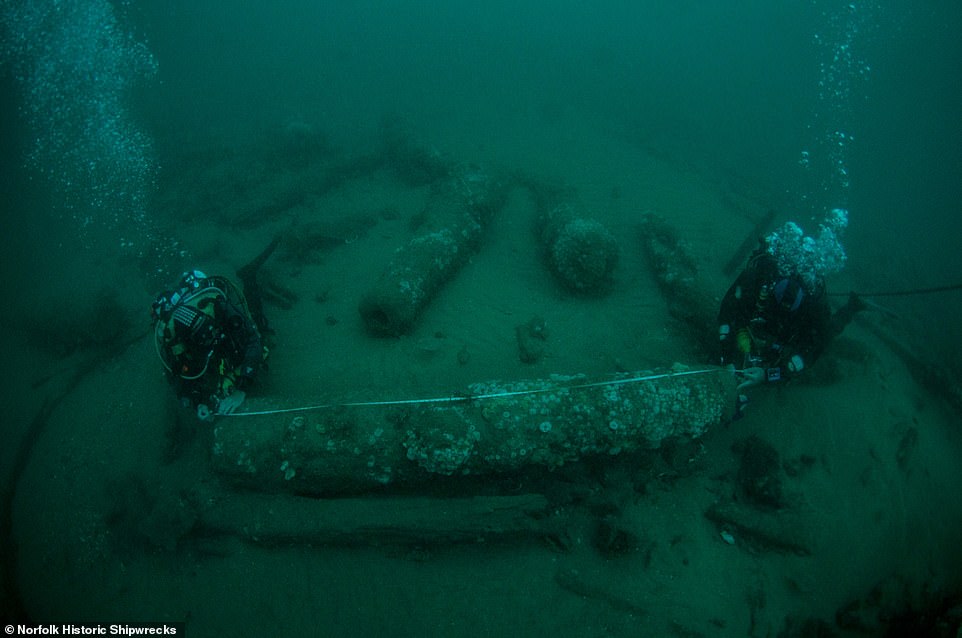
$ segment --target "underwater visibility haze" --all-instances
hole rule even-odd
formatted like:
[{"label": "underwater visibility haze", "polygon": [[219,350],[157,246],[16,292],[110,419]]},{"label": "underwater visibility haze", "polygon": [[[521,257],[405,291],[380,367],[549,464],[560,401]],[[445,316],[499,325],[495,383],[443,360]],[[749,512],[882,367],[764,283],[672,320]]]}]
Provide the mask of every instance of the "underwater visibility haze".
[{"label": "underwater visibility haze", "polygon": [[[182,622],[189,635],[663,635],[667,636],[956,635],[962,615],[962,384],[962,116],[962,7],[886,0],[511,2],[223,2],[72,0],[5,0],[0,6],[0,267],[3,415],[0,617],[6,624]],[[752,386],[718,363],[719,305],[761,239],[780,270],[813,294],[824,283],[832,310],[857,293],[858,315],[793,377]],[[216,336],[196,378],[170,346],[174,307],[192,292],[181,275],[195,270],[217,277],[219,294],[249,314],[268,357],[234,413],[206,419],[183,385],[214,370]]]}]

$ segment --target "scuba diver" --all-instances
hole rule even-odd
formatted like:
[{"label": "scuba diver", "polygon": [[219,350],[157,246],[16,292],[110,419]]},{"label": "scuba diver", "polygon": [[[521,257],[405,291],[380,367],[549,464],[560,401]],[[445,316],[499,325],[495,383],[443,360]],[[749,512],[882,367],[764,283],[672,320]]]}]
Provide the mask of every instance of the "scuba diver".
[{"label": "scuba diver", "polygon": [[193,409],[201,420],[211,420],[214,416],[231,414],[241,405],[264,364],[267,354],[257,325],[252,317],[243,293],[232,281],[222,276],[208,276],[197,269],[183,275],[176,289],[163,292],[152,304],[151,316],[155,323],[155,344],[162,363],[182,405]]},{"label": "scuba diver", "polygon": [[838,236],[847,224],[847,211],[835,208],[822,224],[819,238],[806,237],[795,223],[789,222],[763,240],[722,300],[718,318],[721,365],[733,365],[742,380],[739,389],[794,377],[815,362],[833,337],[841,333],[857,312],[865,308],[865,303],[852,292],[847,302],[833,314],[827,299],[825,276],[841,270],[846,258]]}]

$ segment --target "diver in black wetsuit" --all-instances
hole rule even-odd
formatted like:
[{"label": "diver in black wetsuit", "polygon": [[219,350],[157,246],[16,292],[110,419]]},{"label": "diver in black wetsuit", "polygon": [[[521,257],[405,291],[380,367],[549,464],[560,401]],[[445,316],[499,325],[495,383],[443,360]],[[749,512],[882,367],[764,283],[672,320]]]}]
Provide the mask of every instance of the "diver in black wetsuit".
[{"label": "diver in black wetsuit", "polygon": [[264,363],[267,351],[263,346],[260,331],[252,318],[243,294],[228,278],[220,276],[208,276],[200,271],[195,270],[184,274],[176,289],[162,293],[152,305],[152,317],[155,322],[155,341],[158,353],[179,398],[184,406],[193,408],[202,420],[232,413],[241,405]]},{"label": "diver in black wetsuit", "polygon": [[197,270],[184,274],[176,289],[164,292],[153,302],[151,315],[155,323],[155,342],[159,356],[182,404],[195,410],[199,419],[208,420],[214,416],[231,414],[242,404],[248,391],[266,365],[268,351],[263,337],[272,333],[264,313],[257,276],[260,269],[278,246],[280,240],[276,237],[257,257],[237,272],[244,287],[243,293],[228,277],[209,276]]},{"label": "diver in black wetsuit", "polygon": [[800,373],[818,358],[833,337],[841,333],[857,312],[865,308],[865,303],[852,292],[846,304],[833,314],[827,300],[825,277],[842,269],[847,258],[839,237],[848,224],[846,209],[835,208],[827,213],[816,237],[807,237],[796,223],[788,222],[767,236],[749,259],[746,267],[725,294],[718,316],[718,330],[721,364],[734,366],[743,381],[739,388],[790,378]]},{"label": "diver in black wetsuit", "polygon": [[764,244],[751,256],[746,267],[729,289],[723,299],[718,317],[720,352],[720,361],[723,365],[734,364],[745,381],[744,386],[790,378],[815,362],[831,340],[844,329],[858,311],[864,308],[864,304],[853,292],[846,304],[833,314],[828,302],[824,280],[820,275],[806,285],[799,277],[779,271],[777,260]]}]

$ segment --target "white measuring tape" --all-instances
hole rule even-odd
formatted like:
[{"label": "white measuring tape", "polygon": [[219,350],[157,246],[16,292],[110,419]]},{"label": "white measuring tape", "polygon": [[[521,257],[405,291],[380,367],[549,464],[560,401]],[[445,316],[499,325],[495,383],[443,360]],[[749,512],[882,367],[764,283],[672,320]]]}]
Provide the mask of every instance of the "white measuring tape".
[{"label": "white measuring tape", "polygon": [[[282,409],[235,413],[220,416],[240,417],[247,416],[259,416],[309,411],[344,407],[386,406],[401,405],[458,403],[506,397],[529,395],[557,391],[559,386],[555,387],[460,396],[452,396],[420,399],[332,403]],[[690,376],[716,372],[732,373],[730,369],[713,367],[696,370],[665,373],[564,386],[560,389],[579,389],[595,387],[622,385],[666,378]]]}]

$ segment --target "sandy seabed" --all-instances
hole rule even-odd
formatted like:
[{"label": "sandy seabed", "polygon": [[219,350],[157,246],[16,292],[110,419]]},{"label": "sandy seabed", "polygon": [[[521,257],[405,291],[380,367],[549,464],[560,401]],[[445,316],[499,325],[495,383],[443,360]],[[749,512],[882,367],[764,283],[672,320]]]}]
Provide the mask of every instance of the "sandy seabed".
[{"label": "sandy seabed", "polygon": [[[45,421],[17,483],[12,515],[17,579],[23,604],[33,619],[45,622],[186,622],[190,635],[568,636],[635,635],[776,636],[790,618],[835,620],[837,610],[865,596],[879,583],[900,583],[908,598],[958,589],[962,563],[960,485],[962,445],[959,417],[917,384],[901,360],[872,331],[884,318],[866,313],[810,372],[818,381],[756,391],[745,418],[705,435],[690,457],[692,470],[646,479],[643,491],[624,466],[582,486],[589,501],[617,508],[619,525],[640,540],[635,548],[612,557],[597,550],[588,525],[574,525],[565,549],[537,543],[471,544],[445,548],[317,547],[293,542],[266,546],[234,539],[215,544],[130,544],[119,529],[133,527],[150,537],[150,502],[140,512],[130,501],[180,498],[193,482],[217,482],[206,470],[205,423],[174,452],[169,441],[177,413],[148,334],[88,370],[82,350],[63,360],[44,354],[10,331],[4,384],[8,407],[4,468],[13,466],[17,445],[39,418]],[[276,335],[267,376],[247,407],[291,407],[327,402],[439,396],[457,393],[473,382],[651,369],[679,362],[696,365],[695,350],[672,319],[644,260],[637,222],[642,211],[659,212],[688,240],[708,287],[721,296],[729,283],[720,270],[764,208],[756,196],[733,191],[722,177],[703,173],[594,131],[577,141],[559,139],[532,152],[524,139],[500,154],[452,141],[451,154],[463,159],[499,162],[570,182],[586,208],[618,237],[622,255],[611,292],[600,299],[566,295],[546,268],[532,230],[533,202],[517,189],[489,229],[483,247],[429,305],[412,334],[386,340],[366,334],[356,308],[360,297],[396,249],[411,237],[408,221],[424,204],[428,189],[405,187],[384,170],[363,175],[299,205],[298,221],[372,215],[376,224],[300,264],[272,258],[264,271],[298,296],[290,310],[267,306]],[[739,459],[732,447],[754,434],[771,443],[786,465],[804,457],[809,463],[782,478],[800,531],[810,544],[809,555],[768,551],[733,533],[727,540],[704,514],[712,503],[730,494]],[[233,273],[291,221],[281,216],[247,228],[184,214],[177,218],[178,234],[206,271]],[[125,264],[122,257],[93,260],[52,247],[37,259],[49,275],[73,271],[79,281],[103,282]],[[532,365],[519,363],[514,327],[541,316],[549,330],[545,358]],[[132,278],[113,287],[121,306],[146,317],[153,293]],[[41,305],[65,283],[31,290],[17,308]],[[69,303],[88,304],[81,293],[65,293]],[[843,290],[856,283],[844,278],[829,284]],[[143,514],[139,524],[129,522],[130,511]],[[831,366],[834,375],[818,375],[819,366]]]}]

